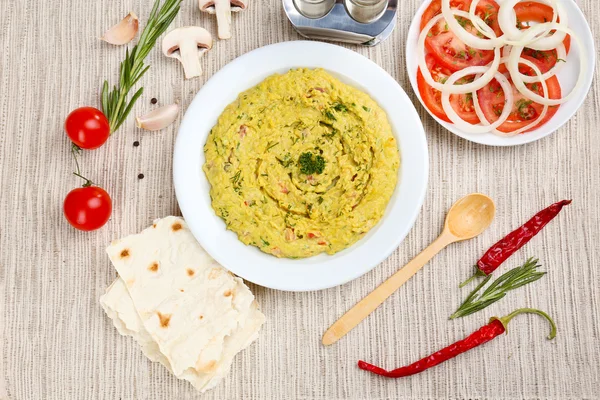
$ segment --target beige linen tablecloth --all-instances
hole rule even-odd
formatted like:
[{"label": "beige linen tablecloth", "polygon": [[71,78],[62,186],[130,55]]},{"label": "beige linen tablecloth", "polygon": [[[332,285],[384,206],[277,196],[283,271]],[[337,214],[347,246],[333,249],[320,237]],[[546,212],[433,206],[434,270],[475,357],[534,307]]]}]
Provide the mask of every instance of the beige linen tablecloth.
[{"label": "beige linen tablecloth", "polygon": [[[156,218],[179,213],[172,183],[172,151],[179,121],[162,132],[150,133],[137,129],[132,118],[100,149],[85,153],[81,160],[83,172],[108,190],[114,201],[113,217],[102,230],[86,234],[70,228],[62,214],[62,198],[81,182],[71,175],[74,166],[62,125],[67,112],[81,105],[99,105],[99,89],[104,77],[114,83],[125,48],[107,45],[96,38],[131,9],[145,22],[150,10],[151,0],[58,0],[46,1],[0,0],[0,124],[0,399],[315,399],[550,398],[555,399],[600,398],[600,290],[598,246],[600,239],[600,81],[598,75],[584,105],[572,120],[552,136],[532,144],[508,148],[485,147],[462,140],[438,126],[418,104],[427,135],[430,161],[429,188],[421,213],[409,235],[389,259],[364,276],[340,287],[311,293],[285,293],[250,285],[268,318],[258,341],[236,358],[231,375],[213,391],[200,396],[188,383],[176,380],[164,367],[150,362],[131,339],[120,336],[97,302],[116,275],[104,250],[110,240],[142,230]],[[185,82],[180,65],[154,49],[147,60],[152,67],[142,81],[145,91],[132,114],[148,111],[153,96],[163,105],[180,99],[184,110],[208,78],[234,58],[263,45],[300,39],[286,19],[280,0],[253,0],[248,11],[233,17],[234,38],[219,42],[203,61],[205,76]],[[456,285],[474,271],[471,266],[491,244],[542,208],[562,198],[572,198],[574,203],[500,270],[520,265],[528,256],[538,256],[548,274],[541,280],[515,292],[482,312],[453,322],[447,318],[467,293]],[[486,193],[497,202],[498,214],[491,228],[477,239],[448,247],[355,330],[333,347],[322,347],[320,335],[340,315],[423,249],[441,230],[446,209],[460,196],[475,191]],[[556,341],[545,341],[549,326],[536,316],[522,316],[511,323],[510,334],[423,374],[400,380],[388,380],[367,374],[355,367],[359,358],[390,368],[409,363],[474,331],[493,315],[502,315],[523,306],[539,307],[554,316],[560,328]],[[404,67],[406,32],[420,0],[400,1],[398,26],[390,39],[374,48],[347,46],[369,58],[391,73],[417,104]],[[185,0],[174,26],[200,24],[216,34],[214,18],[199,13],[195,1]],[[600,16],[596,0],[580,1],[596,38],[600,35]]]}]

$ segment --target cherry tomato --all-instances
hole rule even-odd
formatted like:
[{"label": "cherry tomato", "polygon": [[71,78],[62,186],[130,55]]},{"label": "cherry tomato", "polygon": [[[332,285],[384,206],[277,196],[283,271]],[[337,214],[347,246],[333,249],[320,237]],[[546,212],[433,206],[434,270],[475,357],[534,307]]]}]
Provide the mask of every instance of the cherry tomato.
[{"label": "cherry tomato", "polygon": [[[494,58],[494,52],[490,50],[480,50],[471,48],[461,41],[448,27],[445,20],[441,19],[428,33],[425,42],[426,49],[437,59],[440,65],[452,71],[457,71],[470,66],[488,65]],[[502,35],[497,19],[499,5],[493,0],[482,0],[477,4],[476,14],[480,17],[493,29],[497,36]],[[421,31],[434,16],[441,14],[441,0],[433,0],[424,13],[421,22]],[[450,4],[451,8],[465,11],[469,11],[472,0],[452,0]],[[476,36],[483,37],[475,28],[468,19],[457,17],[458,22],[469,32]]]},{"label": "cherry tomato", "polygon": [[[429,111],[439,118],[447,122],[451,122],[447,116],[441,104],[441,92],[431,87],[425,80],[420,70],[418,70],[417,77],[417,82],[420,95]],[[473,99],[471,94],[463,94],[459,95],[451,94],[450,101],[452,107],[462,119],[472,124],[476,124],[480,122],[473,105]],[[431,54],[426,54],[426,62],[433,79],[437,82],[442,82],[450,76],[452,72],[440,66]]]},{"label": "cherry tomato", "polygon": [[68,193],[64,201],[63,209],[66,219],[74,228],[85,231],[89,231],[98,229],[104,225],[108,220],[112,211],[112,202],[108,193],[103,188],[92,186],[77,188]]},{"label": "cherry tomato", "polygon": [[109,122],[105,115],[98,109],[91,107],[83,107],[73,110],[67,117],[65,123],[65,131],[73,143],[83,149],[95,149],[103,145],[110,135],[110,127]]},{"label": "cherry tomato", "polygon": [[[512,132],[525,126],[537,119],[543,108],[543,106],[530,100],[517,91],[513,84],[514,105],[511,113],[506,121],[497,129],[503,132]],[[477,92],[479,103],[486,118],[490,122],[496,121],[499,117],[503,110],[505,102],[504,92],[498,82],[494,79],[487,85]],[[561,98],[561,88],[557,78],[554,76],[545,81],[548,87],[548,94],[549,98],[556,99]],[[558,110],[558,106],[550,106],[546,115],[539,123],[528,131],[537,129],[551,119]],[[527,84],[528,88],[538,94],[543,96],[543,89],[540,83]]]}]

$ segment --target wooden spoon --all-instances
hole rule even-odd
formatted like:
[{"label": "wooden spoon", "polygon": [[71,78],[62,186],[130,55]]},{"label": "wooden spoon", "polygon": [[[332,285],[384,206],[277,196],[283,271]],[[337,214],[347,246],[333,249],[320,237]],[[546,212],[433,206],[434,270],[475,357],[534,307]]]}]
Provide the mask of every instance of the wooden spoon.
[{"label": "wooden spoon", "polygon": [[493,220],[495,213],[495,205],[492,199],[482,194],[475,193],[463,197],[454,204],[447,215],[443,231],[435,241],[412,260],[363,299],[347,312],[326,331],[322,339],[323,345],[329,345],[334,343],[355,327],[418,271],[435,255],[447,246],[452,243],[473,238],[487,229]]}]

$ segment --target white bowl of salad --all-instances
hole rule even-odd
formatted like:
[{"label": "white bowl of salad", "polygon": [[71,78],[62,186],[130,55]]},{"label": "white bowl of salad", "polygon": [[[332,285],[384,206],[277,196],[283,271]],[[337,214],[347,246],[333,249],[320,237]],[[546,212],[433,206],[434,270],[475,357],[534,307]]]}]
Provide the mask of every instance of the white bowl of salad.
[{"label": "white bowl of salad", "polygon": [[406,49],[407,68],[412,86],[420,101],[434,119],[451,132],[470,141],[493,146],[509,146],[533,142],[551,134],[567,122],[583,104],[592,82],[595,63],[594,41],[588,24],[582,12],[573,0],[544,0],[530,1],[508,0],[425,0],[418,10],[410,26]]}]

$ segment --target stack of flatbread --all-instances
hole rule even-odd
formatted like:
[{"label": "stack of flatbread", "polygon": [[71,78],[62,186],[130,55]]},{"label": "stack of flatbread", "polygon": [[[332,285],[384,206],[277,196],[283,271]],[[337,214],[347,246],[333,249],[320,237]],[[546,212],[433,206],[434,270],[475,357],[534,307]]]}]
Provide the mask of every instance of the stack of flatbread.
[{"label": "stack of flatbread", "polygon": [[203,250],[193,236],[182,219],[177,217],[165,217],[142,232],[113,242],[106,250],[119,276],[110,286],[100,300],[102,306],[121,334],[131,336],[139,343],[143,352],[150,360],[161,363],[178,378],[187,380],[198,390],[205,391],[214,387],[229,372],[234,356],[257,339],[259,330],[265,319],[248,287],[240,279],[224,269]]}]

